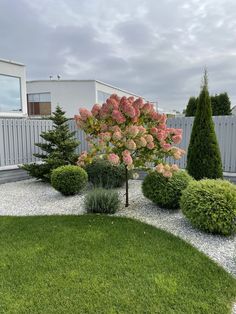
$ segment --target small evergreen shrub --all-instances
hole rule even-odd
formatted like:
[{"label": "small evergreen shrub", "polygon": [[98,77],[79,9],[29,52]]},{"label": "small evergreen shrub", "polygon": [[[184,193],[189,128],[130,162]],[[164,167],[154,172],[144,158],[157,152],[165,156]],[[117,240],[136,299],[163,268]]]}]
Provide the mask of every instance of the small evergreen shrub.
[{"label": "small evergreen shrub", "polygon": [[175,209],[179,208],[179,203],[182,192],[188,185],[192,178],[184,171],[180,170],[175,172],[171,178],[166,178],[161,174],[156,171],[150,172],[145,178],[142,185],[142,190],[145,197],[146,197],[162,208]]},{"label": "small evergreen shrub", "polygon": [[204,179],[206,180],[195,181],[191,182],[187,188],[183,193],[180,203],[183,214],[188,218],[192,225],[207,232],[225,235],[230,235],[236,231],[236,186],[225,180],[216,180]]},{"label": "small evergreen shrub", "polygon": [[69,165],[65,165],[67,166],[62,166],[57,168],[52,171],[51,182],[52,186],[58,191],[67,196],[69,195],[73,195],[78,194],[81,190],[81,189],[85,187],[88,180],[88,176],[85,170],[77,166]]},{"label": "small evergreen shrub", "polygon": [[32,155],[38,158],[43,162],[39,163],[24,164],[21,168],[27,171],[29,175],[45,182],[51,182],[51,175],[53,170],[61,166],[66,165],[75,164],[78,156],[75,152],[76,148],[80,143],[74,137],[76,133],[70,131],[68,123],[69,119],[65,117],[65,113],[58,105],[55,111],[49,119],[53,122],[53,128],[45,132],[42,132],[40,136],[44,141],[39,143],[35,143],[35,147],[36,146],[40,148],[40,152]]},{"label": "small evergreen shrub", "polygon": [[90,164],[86,166],[86,171],[88,174],[89,181],[96,187],[111,188],[115,188],[123,186],[123,185],[125,181],[125,167],[122,165],[116,166],[112,165],[109,161],[101,159],[96,159],[98,160],[95,160]]},{"label": "small evergreen shrub", "polygon": [[88,213],[97,213],[112,214],[116,212],[119,207],[120,203],[119,196],[117,192],[115,191],[99,188],[97,188],[93,190],[86,194],[85,199],[85,209],[86,209]]}]

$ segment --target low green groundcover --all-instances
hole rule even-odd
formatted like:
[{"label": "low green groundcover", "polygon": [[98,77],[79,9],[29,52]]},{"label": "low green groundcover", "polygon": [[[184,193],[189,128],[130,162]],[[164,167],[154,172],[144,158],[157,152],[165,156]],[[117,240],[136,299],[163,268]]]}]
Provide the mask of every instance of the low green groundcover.
[{"label": "low green groundcover", "polygon": [[204,255],[183,241],[165,232],[145,224],[128,219],[100,216],[86,215],[88,216],[46,217],[0,217],[0,313],[74,313],[209,313],[230,313],[233,301],[236,297],[236,284],[234,279],[220,267]]}]

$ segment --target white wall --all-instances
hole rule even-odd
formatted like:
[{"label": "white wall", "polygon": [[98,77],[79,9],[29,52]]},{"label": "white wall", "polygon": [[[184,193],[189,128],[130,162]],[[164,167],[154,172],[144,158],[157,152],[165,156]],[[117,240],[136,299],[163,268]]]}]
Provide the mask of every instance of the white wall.
[{"label": "white wall", "polygon": [[67,116],[72,118],[76,114],[78,113],[78,109],[82,107],[91,108],[96,101],[95,81],[89,81],[57,80],[49,80],[45,81],[31,81],[27,82],[27,93],[38,93],[51,92],[51,101],[52,111],[54,111],[57,105],[61,106],[66,112]]},{"label": "white wall", "polygon": [[110,94],[116,94],[121,97],[125,96],[127,97],[134,96],[136,98],[140,97],[140,96],[127,91],[125,91],[121,89],[117,88],[101,82],[96,81],[95,83],[96,85],[96,102],[98,102],[97,93],[99,91],[101,91]]},{"label": "white wall", "polygon": [[3,60],[0,59],[0,74],[17,77],[20,78],[21,92],[21,98],[22,112],[0,112],[0,117],[22,117],[27,115],[27,108],[26,87],[26,79],[25,66],[22,64],[20,64]]}]

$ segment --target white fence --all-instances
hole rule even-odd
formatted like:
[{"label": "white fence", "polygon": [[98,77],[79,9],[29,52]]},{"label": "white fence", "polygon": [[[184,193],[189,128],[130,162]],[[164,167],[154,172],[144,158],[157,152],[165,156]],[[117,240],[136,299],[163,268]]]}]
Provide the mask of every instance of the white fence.
[{"label": "white fence", "polygon": [[[40,135],[42,131],[46,131],[52,128],[52,122],[49,120],[14,119],[0,119],[0,167],[28,163],[36,161],[36,159],[33,155],[33,153],[38,153],[39,149],[33,144],[42,141]],[[236,173],[236,116],[220,116],[218,117],[213,117],[216,132],[221,152],[223,166],[224,172],[232,172]],[[168,119],[168,127],[181,128],[183,129],[183,139],[180,146],[187,151],[193,122],[193,118],[189,117],[181,117]],[[74,121],[72,119],[69,124],[71,130],[76,132],[76,138],[82,143],[78,148],[78,153],[88,148],[84,133],[76,128]],[[181,168],[185,168],[186,164],[186,154],[178,163]]]},{"label": "white fence", "polygon": [[[40,149],[34,145],[34,143],[43,142],[42,138],[40,136],[41,133],[50,129],[52,129],[52,120],[42,120],[20,119],[0,119],[0,167],[20,164],[34,162],[38,160],[32,155],[35,153],[39,153]],[[77,131],[75,136],[81,143],[76,151],[79,153],[84,150],[88,149],[87,143],[85,139],[85,135],[83,131],[78,130],[73,120],[69,121],[69,126],[71,131]]]}]

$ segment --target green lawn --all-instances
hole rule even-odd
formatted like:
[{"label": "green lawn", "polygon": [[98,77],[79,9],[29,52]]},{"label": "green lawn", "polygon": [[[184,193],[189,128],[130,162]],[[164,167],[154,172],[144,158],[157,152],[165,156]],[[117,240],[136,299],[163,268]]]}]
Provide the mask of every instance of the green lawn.
[{"label": "green lawn", "polygon": [[0,218],[0,313],[42,313],[46,314],[53,313],[161,313],[165,314],[172,313],[208,313],[230,313],[233,300],[236,300],[236,284],[234,279],[221,268],[195,249],[181,240],[165,232],[144,224],[129,219],[87,215],[89,216],[26,217],[4,217]]}]

